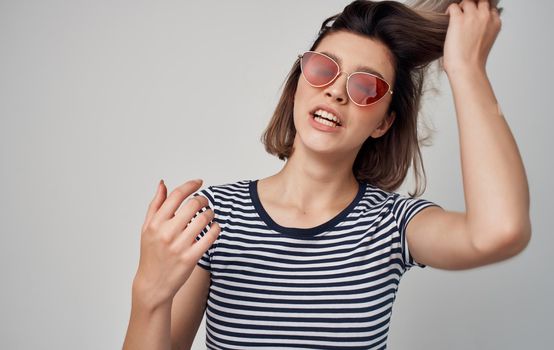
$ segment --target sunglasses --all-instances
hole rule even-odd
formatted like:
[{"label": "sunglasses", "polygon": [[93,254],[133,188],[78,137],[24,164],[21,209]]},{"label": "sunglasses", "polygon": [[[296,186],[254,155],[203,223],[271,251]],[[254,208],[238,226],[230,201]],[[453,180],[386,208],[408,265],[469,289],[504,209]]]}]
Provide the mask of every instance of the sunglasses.
[{"label": "sunglasses", "polygon": [[[346,86],[348,95],[351,101],[359,106],[368,106],[378,102],[388,93],[393,94],[393,92],[390,88],[390,84],[383,79],[373,74],[365,72],[356,72],[348,74]],[[334,81],[341,73],[338,63],[327,55],[313,51],[307,51],[301,55],[297,55],[300,59],[301,72],[307,82],[314,87],[322,87],[327,85]]]}]

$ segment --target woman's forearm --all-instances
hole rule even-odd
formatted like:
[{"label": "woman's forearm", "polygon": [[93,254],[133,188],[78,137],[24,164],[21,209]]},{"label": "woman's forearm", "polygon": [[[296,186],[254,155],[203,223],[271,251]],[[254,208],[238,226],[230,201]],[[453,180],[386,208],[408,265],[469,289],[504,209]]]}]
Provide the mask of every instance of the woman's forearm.
[{"label": "woman's forearm", "polygon": [[172,301],[154,306],[147,303],[138,289],[133,285],[131,314],[127,331],[123,346],[123,350],[171,350],[171,340],[170,336],[171,326],[171,315]]},{"label": "woman's forearm", "polygon": [[521,247],[527,244],[530,235],[529,198],[528,184],[522,159],[513,136],[494,95],[491,85],[484,69],[480,69],[476,66],[467,66],[447,73],[453,92],[459,130],[463,183],[468,223],[472,228],[471,232],[474,236],[474,241],[483,247],[493,247],[506,246]]}]

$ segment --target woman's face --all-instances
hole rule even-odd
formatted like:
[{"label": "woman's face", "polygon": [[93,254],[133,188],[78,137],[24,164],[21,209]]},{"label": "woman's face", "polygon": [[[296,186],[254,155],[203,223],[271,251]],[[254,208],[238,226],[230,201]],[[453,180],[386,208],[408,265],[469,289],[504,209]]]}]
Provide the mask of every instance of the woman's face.
[{"label": "woman's face", "polygon": [[[394,119],[394,112],[387,117],[386,113],[392,97],[389,93],[375,104],[367,106],[358,106],[349,99],[346,88],[347,74],[341,74],[330,84],[323,87],[311,87],[302,75],[299,77],[294,104],[294,123],[297,133],[295,142],[301,142],[307,147],[314,151],[341,154],[356,154],[368,137],[380,137],[387,131]],[[335,32],[324,38],[313,51],[329,53],[340,59],[339,65],[342,72],[353,73],[359,65],[368,67],[381,74],[394,91],[394,70],[392,65],[391,54],[387,47],[379,41],[348,32]],[[319,104],[325,106],[337,112],[342,124],[331,131],[321,130],[314,122],[312,113]]]}]

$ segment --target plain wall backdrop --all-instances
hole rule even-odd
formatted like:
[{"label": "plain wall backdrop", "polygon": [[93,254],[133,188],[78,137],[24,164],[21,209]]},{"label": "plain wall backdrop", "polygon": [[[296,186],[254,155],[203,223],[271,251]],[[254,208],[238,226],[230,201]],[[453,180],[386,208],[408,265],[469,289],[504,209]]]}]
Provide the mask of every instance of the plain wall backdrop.
[{"label": "plain wall backdrop", "polygon": [[[203,178],[205,186],[271,176],[285,163],[266,153],[259,139],[277,103],[285,76],[299,54],[310,47],[324,18],[341,11],[350,1],[82,1],[1,1],[0,6],[0,149],[1,164],[0,257],[0,349],[121,349],[128,323],[131,303],[131,286],[139,258],[140,228],[160,177],[165,180],[169,190],[190,179]],[[545,349],[554,342],[552,256],[554,237],[546,219],[552,216],[552,119],[551,112],[554,51],[552,45],[554,2],[503,0],[503,26],[489,57],[487,71],[525,163],[531,194],[532,240],[525,251],[512,259],[471,270],[412,269],[403,277],[393,309],[388,345],[392,349]],[[434,130],[433,146],[422,148],[428,183],[424,196],[449,210],[465,211],[456,117],[450,87],[444,72],[435,80],[439,92],[426,96],[423,117]],[[204,349],[205,322],[197,333],[194,349]],[[400,193],[412,188],[411,174]]]}]

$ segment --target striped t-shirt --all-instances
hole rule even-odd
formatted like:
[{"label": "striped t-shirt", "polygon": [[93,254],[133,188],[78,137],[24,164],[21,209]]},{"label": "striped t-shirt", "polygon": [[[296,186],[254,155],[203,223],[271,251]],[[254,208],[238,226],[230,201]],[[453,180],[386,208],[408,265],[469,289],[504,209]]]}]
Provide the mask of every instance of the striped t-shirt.
[{"label": "striped t-shirt", "polygon": [[[211,281],[206,309],[206,345],[208,349],[385,349],[392,309],[401,276],[413,266],[426,267],[412,259],[404,233],[409,220],[423,208],[437,204],[421,198],[413,198],[382,190],[365,182],[359,182],[359,189],[353,201],[335,217],[318,226],[310,228],[284,227],[273,221],[260,202],[257,190],[257,180],[243,180],[231,183],[209,186],[196,192],[208,198],[210,207],[215,213],[214,219],[221,227],[221,234],[197,263],[211,272]],[[196,239],[202,237],[208,229],[208,224]]]}]

